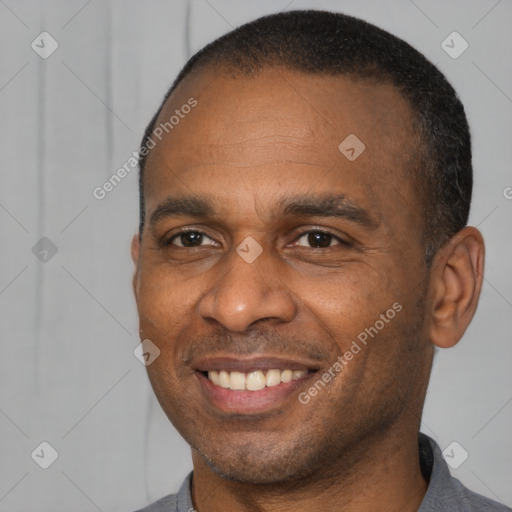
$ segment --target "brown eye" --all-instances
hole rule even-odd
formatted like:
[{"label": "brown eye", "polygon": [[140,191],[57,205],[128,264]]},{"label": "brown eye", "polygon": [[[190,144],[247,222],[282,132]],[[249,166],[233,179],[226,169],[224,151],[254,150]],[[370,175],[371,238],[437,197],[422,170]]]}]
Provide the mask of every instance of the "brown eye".
[{"label": "brown eye", "polygon": [[204,245],[212,245],[214,244],[213,240],[203,233],[198,231],[187,231],[178,234],[172,237],[169,242],[169,245],[175,245],[181,247],[196,247]]},{"label": "brown eye", "polygon": [[325,248],[340,244],[340,240],[332,234],[320,231],[313,231],[303,234],[298,240],[297,245],[301,246],[305,246],[315,248]]}]

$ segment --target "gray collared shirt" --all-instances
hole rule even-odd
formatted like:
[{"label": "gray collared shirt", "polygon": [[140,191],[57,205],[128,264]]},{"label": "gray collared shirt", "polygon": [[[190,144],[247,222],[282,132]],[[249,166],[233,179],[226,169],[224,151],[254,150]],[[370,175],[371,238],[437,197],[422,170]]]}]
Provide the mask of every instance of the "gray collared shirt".
[{"label": "gray collared shirt", "polygon": [[[511,508],[482,496],[471,491],[450,474],[450,472],[439,447],[433,440],[424,434],[419,433],[419,447],[420,463],[423,475],[429,482],[427,491],[418,512],[511,512]],[[190,488],[192,472],[186,478],[177,494],[167,495],[156,502],[135,512],[196,512],[193,507]]]}]

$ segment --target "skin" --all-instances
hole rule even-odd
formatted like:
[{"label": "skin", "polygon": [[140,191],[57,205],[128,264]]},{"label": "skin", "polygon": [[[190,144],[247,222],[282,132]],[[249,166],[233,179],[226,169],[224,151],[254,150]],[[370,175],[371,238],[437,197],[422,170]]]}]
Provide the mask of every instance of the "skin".
[{"label": "skin", "polygon": [[[409,106],[392,85],[350,80],[346,77],[314,76],[282,69],[267,69],[253,77],[235,77],[220,70],[206,69],[189,75],[169,98],[156,124],[166,120],[193,96],[199,104],[148,154],[145,181],[146,223],[141,238],[133,237],[132,256],[135,263],[134,288],[139,314],[141,339],[151,339],[162,353],[147,369],[153,389],[165,413],[192,448],[194,471],[192,495],[196,511],[291,510],[300,502],[301,510],[416,511],[428,487],[419,469],[417,439],[434,347],[450,347],[460,339],[475,312],[482,280],[484,249],[482,237],[474,227],[463,228],[437,253],[429,270],[424,259],[421,204],[409,173],[418,142],[411,129],[412,114]],[[262,355],[299,361],[312,369],[290,396],[262,412],[235,414],[213,405],[201,388],[196,361],[213,355],[246,358]],[[326,372],[364,329],[372,325],[396,302],[403,307],[307,405],[296,398]],[[319,212],[283,212],[282,203],[307,198],[314,200],[343,194],[342,212],[366,211],[365,223],[353,215],[327,216]],[[211,203],[210,211],[167,216],[160,206],[195,196]],[[351,163],[337,147],[351,133],[366,145],[365,151]],[[263,248],[260,257],[248,264],[235,250],[249,235]],[[179,235],[181,227],[204,234],[199,235]],[[307,233],[320,231],[328,234],[311,238]]]}]

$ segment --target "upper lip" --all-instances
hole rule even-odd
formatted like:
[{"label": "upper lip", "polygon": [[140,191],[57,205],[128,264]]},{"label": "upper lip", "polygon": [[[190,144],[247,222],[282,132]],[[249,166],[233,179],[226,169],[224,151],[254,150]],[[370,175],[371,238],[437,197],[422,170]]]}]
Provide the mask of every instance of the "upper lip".
[{"label": "upper lip", "polygon": [[268,370],[272,369],[285,370],[302,370],[306,371],[317,370],[318,366],[312,364],[307,362],[276,357],[237,357],[229,356],[217,357],[206,357],[196,360],[192,366],[198,371],[204,372],[209,371],[217,371],[221,370],[248,373],[259,370]]}]

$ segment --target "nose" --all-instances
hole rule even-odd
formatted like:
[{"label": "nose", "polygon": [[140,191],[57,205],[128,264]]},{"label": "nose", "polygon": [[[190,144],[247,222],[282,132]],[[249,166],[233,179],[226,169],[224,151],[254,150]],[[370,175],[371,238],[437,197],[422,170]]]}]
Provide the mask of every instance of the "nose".
[{"label": "nose", "polygon": [[226,259],[224,271],[220,272],[214,284],[200,300],[198,305],[199,313],[203,319],[216,322],[233,332],[243,332],[257,322],[264,321],[278,323],[290,322],[297,315],[297,302],[289,288],[285,284],[284,277],[277,274],[277,269],[272,267],[271,256],[264,252],[255,261],[247,262],[236,251]]}]

